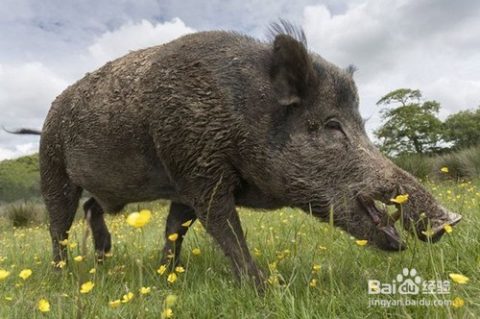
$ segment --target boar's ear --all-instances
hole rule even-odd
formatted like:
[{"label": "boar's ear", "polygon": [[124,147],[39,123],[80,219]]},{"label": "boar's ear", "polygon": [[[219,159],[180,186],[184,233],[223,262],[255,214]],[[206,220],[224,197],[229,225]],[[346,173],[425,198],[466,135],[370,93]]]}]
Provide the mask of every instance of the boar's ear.
[{"label": "boar's ear", "polygon": [[304,45],[289,35],[280,34],[276,36],[273,45],[274,49],[273,54],[273,63],[270,71],[270,75],[276,94],[278,102],[282,105],[299,105],[307,90],[309,81],[312,77],[313,73],[312,63],[307,50]]}]

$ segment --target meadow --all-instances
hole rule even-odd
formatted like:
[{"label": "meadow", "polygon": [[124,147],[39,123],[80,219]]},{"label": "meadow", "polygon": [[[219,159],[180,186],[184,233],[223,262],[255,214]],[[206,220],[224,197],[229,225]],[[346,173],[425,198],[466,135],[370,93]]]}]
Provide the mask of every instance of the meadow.
[{"label": "meadow", "polygon": [[[168,202],[164,201],[129,206],[123,214],[105,217],[112,235],[113,248],[111,254],[100,264],[96,264],[91,240],[80,213],[71,230],[68,242],[69,264],[61,265],[61,271],[52,271],[50,236],[45,222],[13,228],[11,219],[0,217],[0,318],[299,318],[480,318],[480,182],[440,183],[427,182],[427,185],[446,207],[463,215],[462,221],[437,244],[422,243],[410,235],[406,237],[409,248],[401,252],[389,253],[377,250],[327,223],[320,223],[307,214],[291,208],[268,212],[239,209],[248,244],[256,262],[265,272],[267,281],[265,293],[259,294],[248,281],[238,282],[234,278],[227,260],[199,223],[194,223],[185,240],[181,258],[182,267],[172,271],[163,269],[159,263]],[[382,287],[368,285],[369,279],[382,283],[405,282],[410,273],[397,280],[404,268],[413,269],[423,281],[420,285],[440,282],[449,287],[444,293],[382,294]],[[130,213],[147,208],[152,211],[152,220],[142,228],[134,228],[125,221]]]}]

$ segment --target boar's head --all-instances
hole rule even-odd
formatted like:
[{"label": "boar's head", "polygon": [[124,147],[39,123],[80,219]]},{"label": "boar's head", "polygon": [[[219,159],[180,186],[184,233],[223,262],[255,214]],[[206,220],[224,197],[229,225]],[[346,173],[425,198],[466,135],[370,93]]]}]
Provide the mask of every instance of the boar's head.
[{"label": "boar's head", "polygon": [[[359,99],[353,77],[353,68],[341,69],[306,49],[303,32],[291,28],[274,36],[270,77],[274,98],[281,108],[273,111],[266,134],[269,153],[261,168],[265,173],[263,178],[269,182],[267,187],[287,198],[287,205],[296,206],[327,222],[331,216],[335,225],[344,229],[357,238],[364,239],[383,250],[403,250],[405,245],[394,225],[397,220],[402,220],[403,227],[423,241],[436,242],[444,234],[444,225],[453,225],[461,219],[460,215],[448,211],[434,198],[432,194],[411,175],[398,167],[378,151],[366,134],[364,121],[359,111]],[[390,201],[395,196],[409,194],[408,200],[401,204]],[[398,211],[393,214],[388,214],[385,205],[395,205]],[[277,31],[283,27],[276,25]]]}]

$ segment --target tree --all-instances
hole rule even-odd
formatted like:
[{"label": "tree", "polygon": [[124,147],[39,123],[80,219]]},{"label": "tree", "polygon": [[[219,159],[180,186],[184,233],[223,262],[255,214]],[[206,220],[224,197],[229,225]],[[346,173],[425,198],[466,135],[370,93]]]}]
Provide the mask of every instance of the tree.
[{"label": "tree", "polygon": [[458,149],[470,147],[479,144],[480,138],[480,106],[475,110],[470,110],[462,111],[451,115],[444,121],[444,137],[445,141],[453,143],[453,149]]},{"label": "tree", "polygon": [[12,160],[5,160],[0,162],[0,203],[5,202],[10,202],[22,199],[28,199],[32,197],[40,197],[39,174],[39,158],[37,153],[33,155],[27,156]]},{"label": "tree", "polygon": [[439,144],[442,136],[442,123],[437,117],[440,107],[439,103],[435,101],[422,101],[422,96],[421,91],[401,88],[391,92],[384,96],[377,102],[377,106],[381,106],[385,107],[380,111],[384,124],[374,132],[375,136],[380,140],[379,149],[388,155],[399,155],[407,153],[419,153],[423,154],[436,152],[440,150]]}]

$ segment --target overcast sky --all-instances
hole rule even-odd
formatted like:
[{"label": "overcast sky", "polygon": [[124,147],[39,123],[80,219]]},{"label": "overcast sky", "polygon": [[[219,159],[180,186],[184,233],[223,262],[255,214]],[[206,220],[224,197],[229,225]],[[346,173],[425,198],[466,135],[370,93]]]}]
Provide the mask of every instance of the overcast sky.
[{"label": "overcast sky", "polygon": [[[355,76],[360,95],[362,116],[369,119],[366,127],[370,134],[380,123],[376,101],[385,94],[395,89],[403,87],[422,90],[424,98],[440,101],[442,107],[441,118],[461,110],[472,109],[480,105],[480,1],[462,0],[402,0],[396,1],[374,0],[266,0],[262,1],[244,0],[218,0],[208,1],[186,0],[41,0],[0,0],[0,124],[7,128],[27,127],[40,129],[51,103],[66,87],[111,59],[124,55],[128,51],[164,43],[184,34],[201,30],[223,29],[239,31],[263,39],[267,24],[281,17],[303,26],[311,49],[342,68],[354,63],[358,70]],[[34,136],[12,136],[0,130],[0,160],[19,156],[37,151],[39,138]]]}]

